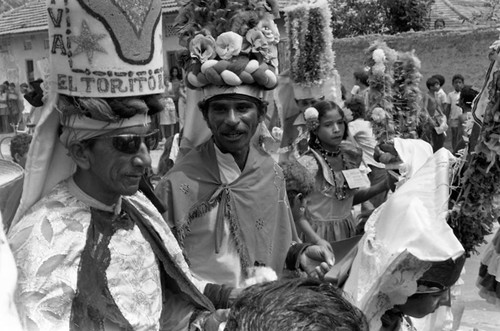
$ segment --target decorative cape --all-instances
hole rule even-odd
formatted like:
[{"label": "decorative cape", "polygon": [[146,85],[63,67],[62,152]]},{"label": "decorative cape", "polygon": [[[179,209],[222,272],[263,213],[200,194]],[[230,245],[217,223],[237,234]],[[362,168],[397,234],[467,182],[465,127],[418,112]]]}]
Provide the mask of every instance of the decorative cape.
[{"label": "decorative cape", "polygon": [[197,219],[218,206],[216,228],[206,236],[214,236],[214,246],[217,253],[223,231],[224,218],[230,221],[230,227],[240,258],[242,270],[245,275],[248,267],[254,266],[255,262],[271,267],[279,274],[283,270],[286,256],[292,240],[297,238],[295,227],[287,200],[282,170],[265,152],[251,145],[247,163],[239,178],[230,184],[223,184],[220,177],[213,140],[211,139],[190,152],[178,162],[159,184],[156,191],[167,204],[167,220],[173,228],[181,247],[191,228],[196,226]]}]

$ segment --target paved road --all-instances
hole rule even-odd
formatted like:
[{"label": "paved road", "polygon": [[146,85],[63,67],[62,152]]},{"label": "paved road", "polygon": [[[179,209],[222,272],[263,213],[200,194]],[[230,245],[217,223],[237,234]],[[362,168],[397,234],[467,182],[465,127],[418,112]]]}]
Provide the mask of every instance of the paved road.
[{"label": "paved road", "polygon": [[[462,331],[471,331],[475,328],[480,331],[500,331],[500,308],[487,303],[486,301],[479,297],[477,288],[475,285],[477,273],[479,269],[480,259],[480,255],[474,255],[467,260],[465,265],[466,273],[463,278],[465,283],[462,290],[462,296],[465,303],[465,310],[460,329]],[[484,252],[484,245],[478,248],[479,253]],[[486,237],[487,241],[492,240],[493,234]]]}]

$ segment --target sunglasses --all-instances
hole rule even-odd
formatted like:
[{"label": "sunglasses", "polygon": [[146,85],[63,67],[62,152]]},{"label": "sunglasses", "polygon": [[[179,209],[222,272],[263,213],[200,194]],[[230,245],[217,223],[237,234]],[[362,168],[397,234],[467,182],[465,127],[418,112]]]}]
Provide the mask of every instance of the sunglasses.
[{"label": "sunglasses", "polygon": [[123,153],[130,154],[136,154],[140,149],[142,142],[147,146],[148,150],[154,145],[158,129],[156,129],[144,135],[136,134],[124,134],[108,136],[98,137],[93,139],[111,139],[113,147],[118,151]]}]

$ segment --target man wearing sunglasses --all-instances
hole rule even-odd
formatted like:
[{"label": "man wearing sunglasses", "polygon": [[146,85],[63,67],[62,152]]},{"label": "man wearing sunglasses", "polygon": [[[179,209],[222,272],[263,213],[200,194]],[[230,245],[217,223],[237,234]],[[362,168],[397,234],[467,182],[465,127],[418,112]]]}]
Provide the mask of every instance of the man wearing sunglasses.
[{"label": "man wearing sunglasses", "polygon": [[[19,280],[16,301],[21,319],[27,330],[171,330],[186,331],[217,330],[221,313],[216,313],[212,303],[197,288],[204,288],[191,274],[176,239],[152,203],[138,190],[141,177],[152,164],[147,145],[154,134],[149,125],[150,116],[162,110],[161,99],[163,66],[161,44],[147,50],[152,41],[161,41],[161,0],[148,1],[148,15],[141,24],[143,43],[123,33],[129,27],[123,15],[133,15],[137,9],[135,5],[118,11],[108,2],[90,2],[84,10],[80,1],[59,1],[47,1],[50,13],[60,13],[58,21],[49,15],[49,31],[54,40],[69,33],[73,56],[59,50],[51,54],[52,67],[50,81],[52,89],[47,99],[29,151],[22,199],[8,236],[19,271]],[[133,65],[122,59],[126,56],[143,56],[145,60]],[[59,22],[71,22],[71,31]],[[112,37],[108,30],[118,25]],[[127,39],[126,45],[119,44],[122,37]],[[96,8],[104,16],[95,16]]]}]

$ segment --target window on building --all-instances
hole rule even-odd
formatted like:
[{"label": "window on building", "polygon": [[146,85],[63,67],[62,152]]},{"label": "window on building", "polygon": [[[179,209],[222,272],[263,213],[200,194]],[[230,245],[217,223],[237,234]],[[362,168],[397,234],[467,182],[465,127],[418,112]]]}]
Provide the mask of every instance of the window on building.
[{"label": "window on building", "polygon": [[32,48],[32,41],[30,40],[25,40],[24,43],[24,50],[31,50]]},{"label": "window on building", "polygon": [[33,81],[34,79],[34,65],[33,60],[26,60],[26,67],[27,81]]}]

